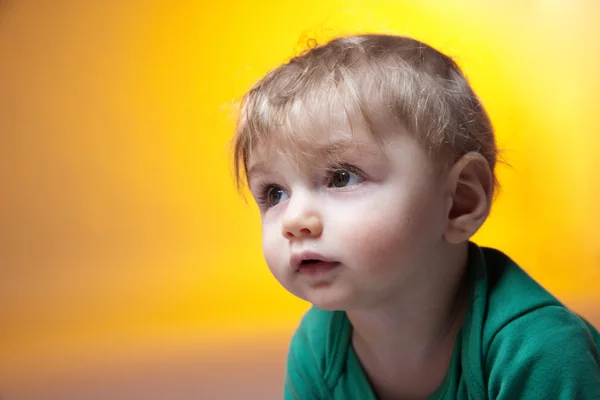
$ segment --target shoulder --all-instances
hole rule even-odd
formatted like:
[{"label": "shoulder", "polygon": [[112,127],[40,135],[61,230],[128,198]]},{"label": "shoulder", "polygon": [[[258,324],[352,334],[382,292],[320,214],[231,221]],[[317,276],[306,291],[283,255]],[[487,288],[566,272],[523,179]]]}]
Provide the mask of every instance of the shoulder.
[{"label": "shoulder", "polygon": [[469,333],[465,344],[465,367],[480,396],[495,399],[559,399],[575,398],[579,399],[600,398],[600,372],[599,337],[596,330],[567,308],[532,278],[509,257],[500,251],[471,244],[470,251],[473,291],[469,317],[466,322]]},{"label": "shoulder", "polygon": [[481,285],[485,290],[480,290],[486,304],[483,316],[481,356],[486,376],[488,397],[496,399],[572,399],[600,399],[600,359],[596,331],[581,318],[566,307],[532,278],[509,257],[496,249],[481,248],[484,268]]},{"label": "shoulder", "polygon": [[[341,353],[350,333],[350,327],[343,312],[321,310],[313,306],[303,317],[297,329],[292,338],[288,353],[286,380],[286,398],[295,399],[327,398],[329,391],[337,379],[336,375],[340,370],[340,364],[344,358]],[[293,391],[294,396],[290,395]]]},{"label": "shoulder", "polygon": [[530,303],[537,306],[543,303],[544,305],[557,304],[561,303],[537,282],[510,257],[501,251],[492,248],[480,247],[485,267],[485,275],[487,280],[488,290],[488,296],[493,300],[497,299],[504,302],[509,298],[518,298],[514,303],[523,303],[524,298],[528,304]]},{"label": "shoulder", "polygon": [[592,333],[583,320],[562,305],[550,305],[535,309],[520,315],[516,315],[498,330],[490,342],[484,363],[488,376],[488,393],[490,398],[544,398],[548,399],[559,398],[572,398],[583,399],[600,398],[600,355]]},{"label": "shoulder", "polygon": [[564,308],[560,301],[551,294],[537,282],[511,258],[498,250],[483,247],[480,248],[481,266],[480,276],[476,291],[485,305],[485,312],[483,326],[483,344],[489,344],[498,331],[514,320],[542,308],[553,307]]}]

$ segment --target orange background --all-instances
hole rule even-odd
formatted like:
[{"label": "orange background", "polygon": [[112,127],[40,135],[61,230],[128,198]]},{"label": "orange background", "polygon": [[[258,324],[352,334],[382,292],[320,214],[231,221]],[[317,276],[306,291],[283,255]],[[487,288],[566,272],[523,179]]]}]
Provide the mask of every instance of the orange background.
[{"label": "orange background", "polygon": [[600,143],[597,101],[600,95],[600,3],[593,1],[512,0],[508,1],[360,1],[356,0],[254,1],[182,1],[0,0],[0,395],[3,399],[186,398],[279,398],[287,340],[307,305],[284,292],[270,276],[260,253],[259,218],[255,207],[238,196],[234,189],[227,146],[232,134],[231,104],[258,78],[294,53],[307,37],[322,39],[349,32],[394,32],[417,37],[456,57],[490,112],[506,162],[498,171],[502,189],[490,219],[475,241],[503,249],[564,302],[600,326],[600,212],[596,202],[600,194]]}]

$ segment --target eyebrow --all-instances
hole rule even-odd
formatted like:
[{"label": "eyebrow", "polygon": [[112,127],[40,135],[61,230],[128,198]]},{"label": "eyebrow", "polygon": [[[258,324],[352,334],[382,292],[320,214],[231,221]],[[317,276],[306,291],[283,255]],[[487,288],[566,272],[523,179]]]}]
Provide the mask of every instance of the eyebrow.
[{"label": "eyebrow", "polygon": [[[326,145],[319,145],[307,146],[307,153],[313,154],[318,158],[324,158],[340,162],[344,161],[351,162],[355,160],[358,161],[363,156],[375,155],[381,151],[380,147],[354,139],[343,138],[330,140]],[[248,179],[255,174],[268,174],[271,169],[263,161],[258,161],[249,165],[247,172]]]},{"label": "eyebrow", "polygon": [[248,179],[254,174],[265,174],[269,171],[268,170],[267,166],[263,163],[262,162],[258,162],[249,166],[249,167],[246,174],[248,178]]},{"label": "eyebrow", "polygon": [[378,146],[375,150],[373,145],[369,143],[365,143],[361,141],[357,140],[344,139],[340,139],[331,141],[328,145],[322,147],[319,151],[321,151],[325,154],[329,156],[335,156],[339,155],[342,156],[351,153],[359,155],[364,155],[362,154],[371,155],[376,154],[379,149]]}]

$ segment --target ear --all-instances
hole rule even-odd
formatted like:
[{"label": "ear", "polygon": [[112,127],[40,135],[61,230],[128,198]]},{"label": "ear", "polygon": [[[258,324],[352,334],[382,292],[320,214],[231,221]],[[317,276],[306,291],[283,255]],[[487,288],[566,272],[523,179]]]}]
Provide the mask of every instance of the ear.
[{"label": "ear", "polygon": [[448,221],[444,236],[447,243],[456,244],[469,240],[481,226],[489,214],[493,192],[493,174],[487,161],[479,152],[470,152],[459,159],[454,165],[448,177],[447,217]]}]

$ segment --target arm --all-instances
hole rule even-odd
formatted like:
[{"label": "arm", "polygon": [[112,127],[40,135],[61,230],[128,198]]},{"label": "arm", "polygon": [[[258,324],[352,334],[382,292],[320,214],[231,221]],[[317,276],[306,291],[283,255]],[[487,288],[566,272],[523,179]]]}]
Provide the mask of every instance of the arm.
[{"label": "arm", "polygon": [[500,330],[491,342],[486,359],[486,368],[489,375],[488,388],[488,397],[492,399],[527,399],[563,400],[572,399],[585,400],[600,399],[600,357],[598,348],[588,328],[580,318],[568,310],[558,306],[548,306],[530,312],[511,321]]}]

